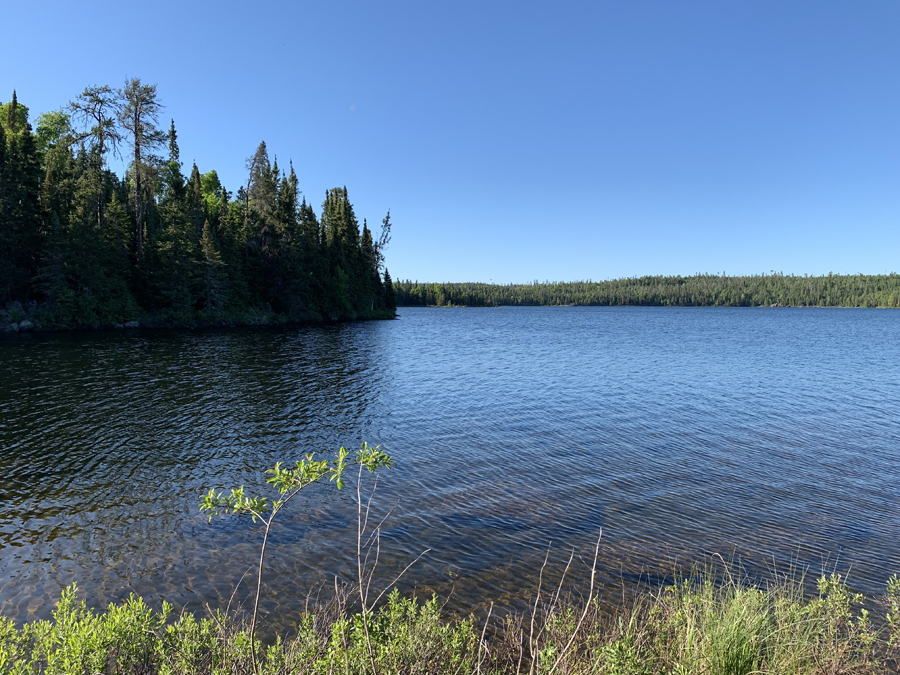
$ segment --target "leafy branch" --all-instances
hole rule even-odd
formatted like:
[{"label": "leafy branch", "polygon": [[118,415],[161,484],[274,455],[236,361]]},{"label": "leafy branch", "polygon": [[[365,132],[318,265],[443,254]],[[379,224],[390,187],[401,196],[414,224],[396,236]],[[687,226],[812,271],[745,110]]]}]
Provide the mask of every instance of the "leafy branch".
[{"label": "leafy branch", "polygon": [[254,667],[254,673],[258,673],[255,644],[255,634],[262,583],[262,576],[268,539],[275,517],[292,499],[304,489],[315,483],[331,482],[340,490],[344,485],[344,474],[349,467],[357,466],[360,478],[364,469],[373,472],[379,469],[389,469],[393,467],[393,459],[378,446],[370,446],[365,441],[351,460],[349,451],[341,446],[335,459],[316,460],[313,453],[308,454],[291,468],[283,468],[280,462],[266,472],[269,476],[266,481],[278,491],[279,498],[271,500],[263,496],[248,495],[243,487],[233,488],[227,493],[212,489],[200,500],[200,510],[208,515],[210,522],[216,515],[249,515],[255,524],[258,520],[264,528],[257,575],[257,582],[250,628],[251,653]]}]

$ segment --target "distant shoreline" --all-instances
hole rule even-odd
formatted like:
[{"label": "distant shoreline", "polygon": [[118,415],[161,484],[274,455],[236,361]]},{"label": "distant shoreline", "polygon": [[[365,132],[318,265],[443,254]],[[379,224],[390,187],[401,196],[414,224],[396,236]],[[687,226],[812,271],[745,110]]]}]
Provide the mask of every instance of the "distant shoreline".
[{"label": "distant shoreline", "polygon": [[828,305],[704,305],[648,305],[625,304],[613,305],[589,304],[580,305],[576,304],[550,304],[540,305],[536,304],[476,305],[455,304],[451,305],[410,305],[399,305],[397,310],[407,308],[446,309],[489,309],[514,308],[594,308],[598,307],[635,308],[663,308],[683,309],[692,308],[701,309],[714,308],[729,309],[741,308],[752,309],[883,309],[898,309],[894,307],[871,307]]},{"label": "distant shoreline", "polygon": [[444,307],[547,306],[662,306],[685,307],[767,307],[900,308],[900,274],[892,273],[883,275],[843,275],[801,276],[777,274],[742,276],[709,275],[679,276],[650,276],[602,281],[550,282],[526,284],[447,283],[422,283],[409,280],[394,282],[397,307],[426,306]]}]

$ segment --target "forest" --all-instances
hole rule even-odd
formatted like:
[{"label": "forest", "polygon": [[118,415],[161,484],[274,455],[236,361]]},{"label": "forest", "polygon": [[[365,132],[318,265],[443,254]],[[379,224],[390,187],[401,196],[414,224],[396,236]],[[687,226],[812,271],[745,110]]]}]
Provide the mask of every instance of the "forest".
[{"label": "forest", "polygon": [[[395,317],[395,299],[390,275],[384,265],[384,251],[390,239],[390,213],[383,220],[379,234],[373,234],[364,219],[361,229],[345,186],[327,190],[318,215],[302,195],[292,163],[285,168],[271,161],[264,141],[247,161],[247,182],[232,193],[222,185],[215,170],[201,172],[195,163],[188,171],[181,162],[174,120],[165,129],[157,88],[132,77],[119,90],[108,86],[89,87],[63,108],[39,115],[31,125],[28,108],[15,97],[0,106],[0,310],[0,328],[100,328],[120,325],[179,326],[252,324]],[[110,169],[111,157],[123,159],[128,168],[121,177]]]},{"label": "forest", "polygon": [[596,282],[591,281],[500,285],[479,283],[420,283],[416,281],[399,281],[394,284],[397,306],[470,306],[479,307],[502,306],[578,305],[625,306],[715,306],[738,307],[772,306],[793,307],[900,307],[900,274],[799,276],[774,273],[748,276],[701,274],[690,276],[648,276]]}]

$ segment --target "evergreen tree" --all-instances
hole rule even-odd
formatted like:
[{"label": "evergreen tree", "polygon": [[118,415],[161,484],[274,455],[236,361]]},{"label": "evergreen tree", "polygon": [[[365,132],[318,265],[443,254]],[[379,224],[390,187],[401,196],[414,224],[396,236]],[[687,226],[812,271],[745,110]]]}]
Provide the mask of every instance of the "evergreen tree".
[{"label": "evergreen tree", "polygon": [[323,245],[319,223],[314,210],[304,198],[299,209],[299,253],[300,257],[298,274],[303,278],[303,288],[306,295],[306,308],[310,313],[321,314],[326,312],[323,300],[325,296],[327,285],[326,280],[328,263]]},{"label": "evergreen tree", "polygon": [[207,220],[203,226],[200,244],[202,255],[204,272],[203,277],[203,308],[214,317],[220,316],[225,308],[227,295],[226,288],[226,280],[223,271],[224,264],[210,226]]},{"label": "evergreen tree", "polygon": [[361,285],[364,292],[363,301],[368,303],[368,311],[372,312],[376,309],[384,309],[384,290],[378,270],[378,255],[371,234],[364,219],[360,248],[360,261],[363,268],[363,281]]},{"label": "evergreen tree", "polygon": [[159,270],[156,276],[154,285],[160,308],[166,309],[170,316],[180,321],[189,321],[196,307],[198,253],[195,238],[199,240],[191,216],[192,196],[188,190],[181,172],[180,154],[173,122],[169,136],[169,157],[163,176],[163,191],[159,212],[163,226],[160,238],[155,248],[158,254]]},{"label": "evergreen tree", "polygon": [[[302,196],[292,162],[287,175],[272,161],[263,142],[248,161],[248,180],[232,201],[214,170],[202,175],[194,164],[188,178],[183,174],[176,128],[173,120],[166,135],[156,127],[160,106],[154,88],[131,78],[119,92],[107,86],[86,88],[67,108],[39,116],[36,133],[31,130],[27,109],[16,98],[0,108],[0,301],[38,299],[46,303],[40,311],[46,326],[106,326],[136,318],[174,322],[243,320],[261,308],[291,319],[326,317],[345,319],[382,315],[389,306],[386,287],[380,276],[389,217],[377,244],[364,220],[361,233],[346,187],[327,191],[321,219]],[[109,170],[107,159],[127,139],[130,164],[123,180]],[[168,140],[168,158],[164,161],[153,153]]]},{"label": "evergreen tree", "polygon": [[188,206],[190,219],[194,229],[194,236],[199,242],[205,222],[208,220],[208,210],[203,195],[201,176],[196,164],[193,164],[191,175],[188,180],[187,191]]},{"label": "evergreen tree", "polygon": [[353,318],[368,311],[368,299],[365,293],[365,280],[367,275],[363,268],[360,252],[360,234],[357,220],[349,200],[346,187],[328,190],[322,209],[321,226],[326,258],[330,269],[327,277],[330,281],[331,288],[325,292],[331,301],[331,305],[328,311],[331,315],[344,316]]},{"label": "evergreen tree", "polygon": [[244,271],[252,295],[262,304],[268,294],[267,289],[272,283],[272,262],[276,254],[276,246],[277,230],[275,212],[278,190],[277,177],[269,159],[265,142],[261,142],[253,156],[247,162],[249,173],[247,190],[245,196],[246,203],[244,225],[242,234],[246,243]]},{"label": "evergreen tree", "polygon": [[0,300],[9,300],[16,275],[16,242],[10,216],[11,207],[7,195],[7,186],[9,169],[7,165],[7,137],[5,124],[0,124]]},{"label": "evergreen tree", "polygon": [[219,249],[223,259],[229,292],[229,304],[242,308],[246,308],[254,304],[246,274],[247,247],[243,236],[244,232],[243,224],[245,212],[243,194],[244,189],[242,185],[235,201],[229,201],[229,194],[225,190],[217,211],[216,230],[218,234]]},{"label": "evergreen tree", "polygon": [[384,269],[385,251],[391,240],[391,228],[390,211],[388,211],[382,222],[382,226],[378,241],[375,245],[375,250],[377,261],[378,272]]},{"label": "evergreen tree", "polygon": [[296,318],[308,309],[307,292],[303,271],[304,253],[302,249],[303,243],[299,218],[299,188],[297,178],[291,163],[289,175],[282,178],[279,186],[275,211],[275,218],[278,235],[277,247],[272,265],[273,277],[270,292],[272,305],[292,318]]},{"label": "evergreen tree", "polygon": [[28,117],[28,108],[19,104],[14,91],[11,102],[0,108],[0,122],[4,127],[4,147],[0,177],[0,300],[18,299],[27,300],[30,296],[32,279],[36,275],[41,252],[40,183],[40,166],[39,155]]},{"label": "evergreen tree", "polygon": [[88,87],[73,101],[69,103],[69,109],[75,118],[81,122],[82,129],[74,141],[89,141],[90,159],[88,170],[94,173],[93,182],[95,188],[94,201],[96,209],[96,219],[98,228],[102,229],[104,224],[104,206],[108,196],[106,192],[110,183],[103,174],[106,166],[106,155],[108,151],[117,152],[118,146],[122,139],[121,134],[116,122],[120,108],[117,94],[109,85],[98,87]]},{"label": "evergreen tree", "polygon": [[134,183],[133,191],[135,222],[135,254],[139,263],[143,257],[144,230],[146,222],[145,202],[153,196],[147,189],[151,187],[152,175],[155,165],[152,152],[165,141],[165,135],[157,126],[157,118],[162,107],[157,98],[156,85],[143,85],[138,77],[127,80],[119,94],[121,105],[119,116],[120,123],[130,137],[132,152],[132,175]]},{"label": "evergreen tree", "polygon": [[397,305],[396,294],[392,280],[387,269],[385,269],[384,274],[385,304],[386,308],[390,311],[396,310]]}]

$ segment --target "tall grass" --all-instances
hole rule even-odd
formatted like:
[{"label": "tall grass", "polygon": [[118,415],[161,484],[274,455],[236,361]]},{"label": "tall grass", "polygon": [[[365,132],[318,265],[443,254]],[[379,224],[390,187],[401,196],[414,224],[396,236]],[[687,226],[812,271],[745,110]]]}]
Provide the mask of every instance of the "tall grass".
[{"label": "tall grass", "polygon": [[[348,612],[339,600],[301,615],[297,634],[258,649],[259,672],[273,675],[450,674],[633,675],[665,674],[744,675],[769,673],[781,675],[896,672],[900,650],[900,580],[893,577],[879,606],[886,610],[875,623],[863,607],[864,598],[853,592],[838,573],[820,577],[816,594],[804,596],[802,579],[786,579],[761,587],[733,577],[717,583],[711,574],[698,574],[638,597],[631,606],[612,613],[596,603],[561,602],[558,592],[536,602],[530,614],[449,620],[435,597],[423,602],[394,593],[364,621],[361,614]],[[98,613],[88,609],[72,587],[63,593],[51,620],[16,625],[0,617],[0,673],[63,675],[104,673],[139,674],[243,674],[253,672],[249,629],[238,618],[219,614],[205,618],[186,613],[175,616],[167,604],[157,612],[136,597]]]}]

